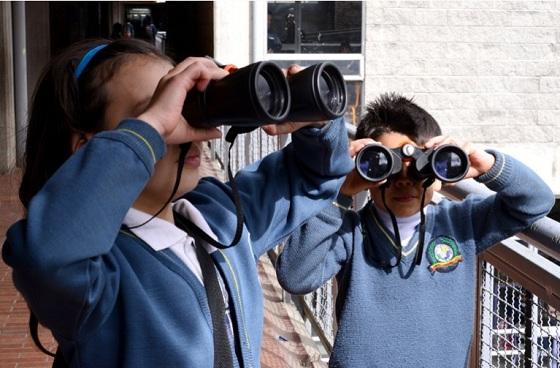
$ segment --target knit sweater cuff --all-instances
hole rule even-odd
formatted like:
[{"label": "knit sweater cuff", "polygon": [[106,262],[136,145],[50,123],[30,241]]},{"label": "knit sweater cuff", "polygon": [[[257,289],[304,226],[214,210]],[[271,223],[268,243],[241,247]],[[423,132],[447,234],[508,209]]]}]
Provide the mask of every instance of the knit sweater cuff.
[{"label": "knit sweater cuff", "polygon": [[494,191],[498,191],[506,185],[510,179],[511,175],[513,169],[511,160],[508,160],[506,156],[502,153],[494,150],[485,150],[489,153],[495,157],[495,162],[491,169],[487,172],[475,178],[475,180],[486,185],[490,189]]},{"label": "knit sweater cuff", "polygon": [[98,134],[97,137],[119,141],[125,144],[134,151],[144,164],[147,170],[152,173],[156,162],[165,154],[166,148],[164,140],[156,130],[148,124],[141,120],[135,119],[125,119],[113,130],[104,131]]}]

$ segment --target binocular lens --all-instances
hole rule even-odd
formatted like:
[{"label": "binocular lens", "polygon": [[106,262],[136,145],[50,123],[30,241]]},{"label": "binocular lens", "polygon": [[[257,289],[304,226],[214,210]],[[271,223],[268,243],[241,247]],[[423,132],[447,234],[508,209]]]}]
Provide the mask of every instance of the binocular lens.
[{"label": "binocular lens", "polygon": [[346,109],[347,101],[345,80],[343,76],[334,64],[326,62],[325,63],[315,64],[310,66],[289,78],[290,93],[292,98],[292,104],[290,112],[287,117],[287,121],[317,121],[334,119],[343,115]]},{"label": "binocular lens", "polygon": [[323,70],[319,78],[319,95],[323,103],[330,112],[334,115],[338,115],[344,112],[346,105],[346,99],[345,101],[346,93],[345,86],[341,82],[343,83],[343,79],[338,76],[333,75],[328,65]]},{"label": "binocular lens", "polygon": [[258,75],[257,80],[257,96],[259,101],[265,110],[271,113],[271,109],[272,105],[273,97],[272,89],[266,78],[262,75]]},{"label": "binocular lens", "polygon": [[443,146],[435,152],[434,151],[432,162],[432,169],[437,178],[446,182],[454,182],[462,179],[467,173],[469,166],[468,158],[463,150],[455,146]]},{"label": "binocular lens", "polygon": [[289,108],[289,93],[285,79],[282,74],[277,73],[280,69],[275,65],[271,63],[263,63],[263,66],[256,71],[255,86],[255,94],[260,108],[257,108],[257,111],[262,109],[264,114],[268,119],[265,119],[264,122],[270,122],[274,121],[278,122],[286,116]]},{"label": "binocular lens", "polygon": [[263,68],[257,76],[256,83],[256,94],[260,104],[264,110],[268,113],[268,115],[273,117],[285,115],[286,105],[286,91],[284,85],[284,80],[278,80],[277,75],[275,74],[271,74],[267,69]]},{"label": "binocular lens", "polygon": [[366,180],[376,182],[385,179],[392,172],[393,160],[391,153],[383,147],[378,145],[370,145],[365,147],[359,153],[356,160],[356,167],[359,174]]}]

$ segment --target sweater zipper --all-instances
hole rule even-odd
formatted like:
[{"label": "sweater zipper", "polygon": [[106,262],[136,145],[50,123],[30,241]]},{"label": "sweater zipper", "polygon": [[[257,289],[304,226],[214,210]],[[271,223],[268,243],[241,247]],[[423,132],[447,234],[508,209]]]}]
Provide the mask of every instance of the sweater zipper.
[{"label": "sweater zipper", "polygon": [[[239,313],[243,327],[242,327],[249,354],[251,351],[251,345],[244,319],[244,313],[243,313],[245,309],[243,305],[243,301],[241,295],[237,278],[236,273],[229,259],[221,249],[217,249],[222,255],[226,261],[227,264],[233,277],[234,284],[236,291],[237,297],[239,300],[241,307],[240,313]],[[253,367],[252,366],[252,359],[249,360],[249,368]]]}]

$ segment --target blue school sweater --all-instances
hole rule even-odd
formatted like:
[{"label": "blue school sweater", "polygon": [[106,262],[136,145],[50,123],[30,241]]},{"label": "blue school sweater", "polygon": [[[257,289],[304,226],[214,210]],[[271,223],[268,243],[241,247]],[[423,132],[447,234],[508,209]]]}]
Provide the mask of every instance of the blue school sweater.
[{"label": "blue school sweater", "polygon": [[[469,195],[465,200],[458,202],[446,200],[426,208],[426,238],[421,265],[415,266],[414,260],[418,231],[403,248],[401,265],[387,269],[383,264],[395,264],[394,239],[391,232],[373,215],[369,205],[358,213],[331,206],[300,228],[287,243],[277,263],[277,272],[281,285],[290,292],[300,294],[312,291],[337,274],[345,281],[338,305],[338,329],[330,362],[330,367],[366,368],[416,367],[431,368],[453,368],[466,367],[475,319],[475,302],[477,254],[498,242],[520,231],[548,213],[554,203],[554,197],[548,186],[533,172],[515,159],[493,151],[497,161],[490,171],[477,179],[497,193],[488,197]],[[368,231],[371,241],[364,244],[362,230]],[[366,229],[362,228],[361,216],[364,220]]]},{"label": "blue school sweater", "polygon": [[[51,329],[71,367],[114,368],[170,367],[213,368],[213,350],[212,325],[205,290],[194,274],[169,250],[157,252],[139,239],[121,230],[122,220],[153,172],[155,163],[164,153],[165,143],[153,128],[140,120],[125,120],[117,129],[99,133],[67,160],[32,200],[26,218],[9,228],[2,253],[4,261],[13,268],[14,283],[40,321]],[[236,247],[215,252],[212,256],[223,277],[230,296],[236,335],[239,340],[242,367],[258,367],[263,321],[263,301],[256,265],[258,257],[331,202],[352,164],[347,152],[348,145],[343,120],[337,120],[322,128],[304,128],[294,133],[290,145],[239,172],[236,178],[246,219],[242,239]],[[207,177],[186,198],[199,209],[220,241],[229,245],[235,232],[236,216],[229,185]]]}]

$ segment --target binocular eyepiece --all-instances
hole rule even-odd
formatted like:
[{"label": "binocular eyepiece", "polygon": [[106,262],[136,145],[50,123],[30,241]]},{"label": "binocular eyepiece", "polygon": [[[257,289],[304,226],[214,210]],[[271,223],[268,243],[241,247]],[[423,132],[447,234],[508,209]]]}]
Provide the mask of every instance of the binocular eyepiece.
[{"label": "binocular eyepiece", "polygon": [[183,107],[183,114],[190,125],[204,128],[228,125],[246,127],[255,127],[267,124],[291,121],[301,122],[330,120],[341,116],[345,113],[347,104],[346,88],[343,76],[335,65],[328,62],[312,65],[286,79],[280,67],[271,62],[261,61],[239,69],[220,80],[212,80],[203,92],[193,90],[189,91]]},{"label": "binocular eyepiece", "polygon": [[366,180],[374,182],[378,182],[398,173],[402,170],[402,163],[403,159],[412,161],[408,169],[408,174],[412,179],[420,180],[431,178],[438,179],[443,182],[450,183],[457,182],[465,177],[470,166],[468,155],[459,146],[448,144],[426,150],[423,150],[410,144],[407,144],[399,148],[389,149],[379,144],[371,144],[364,147],[358,154],[356,158],[356,169],[360,176]]}]

